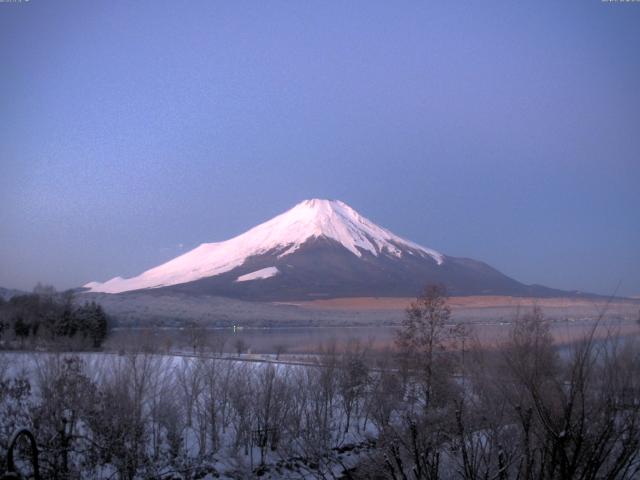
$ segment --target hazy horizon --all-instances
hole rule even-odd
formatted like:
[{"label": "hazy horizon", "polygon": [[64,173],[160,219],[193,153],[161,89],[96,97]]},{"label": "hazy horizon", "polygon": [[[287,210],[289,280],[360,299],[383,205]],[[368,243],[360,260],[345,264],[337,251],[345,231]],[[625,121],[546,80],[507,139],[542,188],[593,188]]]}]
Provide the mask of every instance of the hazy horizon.
[{"label": "hazy horizon", "polygon": [[229,239],[307,199],[316,197],[342,200],[373,221],[400,236],[443,253],[481,260],[523,283],[605,294],[640,295],[640,138],[637,134],[640,108],[639,3],[545,1],[527,5],[499,2],[478,4],[414,2],[300,3],[123,2],[33,1],[0,4],[0,97],[2,125],[0,136],[0,287],[30,289],[39,281],[64,289],[115,277],[136,275],[203,243]]}]

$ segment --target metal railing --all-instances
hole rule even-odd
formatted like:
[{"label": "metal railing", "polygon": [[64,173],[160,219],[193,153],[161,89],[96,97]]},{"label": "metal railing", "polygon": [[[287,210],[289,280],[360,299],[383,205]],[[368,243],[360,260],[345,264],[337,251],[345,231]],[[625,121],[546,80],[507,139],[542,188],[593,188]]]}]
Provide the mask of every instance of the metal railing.
[{"label": "metal railing", "polygon": [[7,453],[7,472],[6,472],[0,476],[0,480],[21,480],[25,478],[17,470],[14,459],[14,451],[17,445],[19,438],[23,436],[27,438],[30,444],[32,469],[33,469],[31,477],[36,480],[40,480],[38,461],[38,451],[36,441],[34,435],[27,429],[22,429],[15,432],[11,438]]}]

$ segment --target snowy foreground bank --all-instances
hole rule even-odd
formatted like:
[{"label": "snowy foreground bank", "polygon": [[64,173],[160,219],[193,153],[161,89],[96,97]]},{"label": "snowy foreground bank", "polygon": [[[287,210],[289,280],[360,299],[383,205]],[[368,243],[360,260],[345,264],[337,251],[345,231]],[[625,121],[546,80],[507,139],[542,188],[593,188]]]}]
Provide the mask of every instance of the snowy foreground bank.
[{"label": "snowy foreground bank", "polygon": [[338,364],[338,356],[320,368],[281,364],[146,354],[77,354],[7,353],[0,356],[0,448],[4,453],[10,433],[22,425],[32,429],[42,446],[41,469],[51,472],[66,470],[82,478],[247,478],[255,475],[269,478],[338,477],[357,462],[358,457],[372,450],[378,430],[378,422],[364,394],[365,383],[373,379],[361,364],[356,371],[347,371]]},{"label": "snowy foreground bank", "polygon": [[[145,353],[108,354],[104,353],[0,353],[0,472],[6,469],[4,461],[9,435],[21,426],[34,431],[40,450],[40,468],[44,478],[112,479],[373,478],[514,478],[526,472],[536,478],[635,478],[640,469],[640,351],[635,341],[601,340],[580,344],[558,355],[547,329],[535,319],[518,325],[501,350],[467,348],[445,351],[439,342],[434,350],[415,350],[402,358],[372,357],[356,345],[342,353],[331,351],[287,364],[245,355],[242,360]],[[29,463],[22,461],[21,468],[28,472]]]}]

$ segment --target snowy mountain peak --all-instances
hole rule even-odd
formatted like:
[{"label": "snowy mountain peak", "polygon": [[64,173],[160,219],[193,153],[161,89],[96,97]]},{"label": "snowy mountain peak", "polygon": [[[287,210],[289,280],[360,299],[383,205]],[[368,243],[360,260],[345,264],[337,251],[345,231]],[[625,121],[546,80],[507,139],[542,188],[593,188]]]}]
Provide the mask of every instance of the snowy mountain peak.
[{"label": "snowy mountain peak", "polygon": [[117,277],[104,283],[90,282],[84,286],[94,292],[116,293],[147,288],[156,288],[184,283],[221,274],[240,266],[250,257],[274,252],[279,259],[293,253],[309,240],[316,238],[325,238],[335,241],[358,257],[366,253],[376,256],[383,254],[400,257],[405,253],[432,258],[439,266],[445,258],[439,253],[401,238],[368,220],[342,201],[319,199],[310,199],[299,203],[286,212],[234,238],[223,242],[202,244],[189,252],[133,278],[125,279]]},{"label": "snowy mountain peak", "polygon": [[438,263],[442,262],[443,256],[437,252],[408,241],[375,224],[361,215],[347,204],[339,200],[311,199],[299,203],[290,210],[255,229],[268,225],[278,230],[282,234],[281,239],[288,239],[289,246],[282,255],[295,251],[300,245],[310,238],[315,237],[325,237],[336,241],[341,244],[356,256],[361,256],[363,251],[376,255],[385,252],[397,256],[401,256],[403,247],[418,251],[433,257]]}]

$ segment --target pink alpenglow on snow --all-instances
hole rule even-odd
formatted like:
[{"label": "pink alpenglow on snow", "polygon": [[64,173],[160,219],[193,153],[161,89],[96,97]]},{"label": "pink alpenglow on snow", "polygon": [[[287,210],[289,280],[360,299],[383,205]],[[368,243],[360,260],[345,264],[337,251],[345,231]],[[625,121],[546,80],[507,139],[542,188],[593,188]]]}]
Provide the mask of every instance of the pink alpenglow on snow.
[{"label": "pink alpenglow on snow", "polygon": [[235,282],[241,282],[271,278],[279,273],[278,267],[267,267],[238,277]]},{"label": "pink alpenglow on snow", "polygon": [[[103,283],[91,282],[83,286],[93,292],[116,293],[134,290],[158,288],[190,282],[224,273],[242,265],[250,257],[276,250],[279,259],[293,253],[310,239],[323,237],[336,241],[358,258],[367,253],[377,256],[383,253],[397,257],[404,255],[401,248],[405,247],[426,257],[431,257],[439,266],[444,262],[444,256],[438,252],[406,240],[375,224],[343,202],[335,200],[314,199],[301,202],[286,212],[227,241],[203,244],[176,258],[131,278],[116,277]],[[277,267],[269,267],[238,277],[237,282],[270,278],[278,273]]]}]

